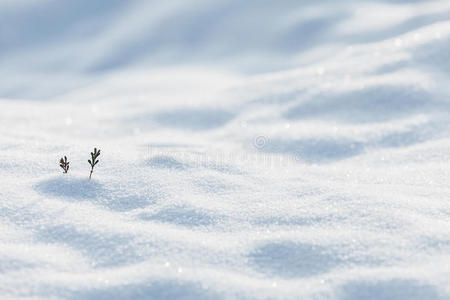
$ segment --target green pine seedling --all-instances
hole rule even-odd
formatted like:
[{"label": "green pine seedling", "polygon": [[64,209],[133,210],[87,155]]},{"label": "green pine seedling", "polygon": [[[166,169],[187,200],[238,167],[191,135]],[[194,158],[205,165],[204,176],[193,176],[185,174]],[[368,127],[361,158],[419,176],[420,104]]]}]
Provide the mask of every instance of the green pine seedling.
[{"label": "green pine seedling", "polygon": [[60,160],[60,166],[63,170],[63,173],[68,173],[69,167],[69,161],[68,163],[67,158],[65,155],[63,159],[62,157]]},{"label": "green pine seedling", "polygon": [[91,165],[91,169],[89,178],[90,180],[93,172],[94,167],[99,161],[97,159],[100,154],[100,148],[97,152],[97,148],[94,148],[94,152],[91,152],[91,158],[93,159],[88,160],[89,164]]}]

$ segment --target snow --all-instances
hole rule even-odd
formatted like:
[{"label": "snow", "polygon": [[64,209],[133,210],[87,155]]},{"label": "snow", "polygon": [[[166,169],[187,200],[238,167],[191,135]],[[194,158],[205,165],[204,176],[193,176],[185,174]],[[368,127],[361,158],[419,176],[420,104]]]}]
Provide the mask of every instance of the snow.
[{"label": "snow", "polygon": [[[134,299],[139,298],[170,299],[298,298],[317,299],[450,299],[450,194],[448,161],[450,157],[450,1],[444,1],[213,1],[108,2],[60,1],[0,1],[0,99],[0,298]],[[96,147],[102,151],[90,181],[89,153]],[[63,174],[57,162],[66,154],[70,163],[69,174]]]}]

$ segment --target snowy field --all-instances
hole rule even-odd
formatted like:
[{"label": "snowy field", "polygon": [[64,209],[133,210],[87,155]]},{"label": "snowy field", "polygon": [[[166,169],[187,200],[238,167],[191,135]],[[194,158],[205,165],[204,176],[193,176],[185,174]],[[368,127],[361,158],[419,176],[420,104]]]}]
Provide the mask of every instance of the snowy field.
[{"label": "snowy field", "polygon": [[[387,0],[361,1],[258,1],[228,0],[112,1],[0,0],[0,299],[384,299],[450,299],[450,1]],[[90,181],[88,160],[95,146],[102,151]],[[70,162],[69,173],[63,174],[58,161],[65,154]]]}]

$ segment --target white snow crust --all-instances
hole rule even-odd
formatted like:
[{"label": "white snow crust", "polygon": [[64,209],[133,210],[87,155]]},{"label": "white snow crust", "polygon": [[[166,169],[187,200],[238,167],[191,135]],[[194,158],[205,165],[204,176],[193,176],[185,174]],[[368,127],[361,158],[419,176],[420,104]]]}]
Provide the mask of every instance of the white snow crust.
[{"label": "white snow crust", "polygon": [[[187,1],[0,1],[0,298],[132,299],[450,299],[450,1]],[[90,182],[88,158],[95,146],[102,151]],[[69,174],[62,174],[57,161],[66,154],[70,162]]]}]

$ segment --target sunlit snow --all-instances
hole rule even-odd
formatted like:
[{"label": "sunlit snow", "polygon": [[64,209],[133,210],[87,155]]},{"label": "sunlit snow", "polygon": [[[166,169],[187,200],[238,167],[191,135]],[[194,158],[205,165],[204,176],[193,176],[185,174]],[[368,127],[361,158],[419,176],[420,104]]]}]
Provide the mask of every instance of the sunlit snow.
[{"label": "sunlit snow", "polygon": [[[215,1],[199,0],[167,1],[0,1],[0,298],[86,299],[449,299],[450,291],[450,1],[350,1]],[[96,147],[102,151],[90,181],[89,153]],[[66,155],[71,164],[68,174],[63,174],[57,162]]]}]

